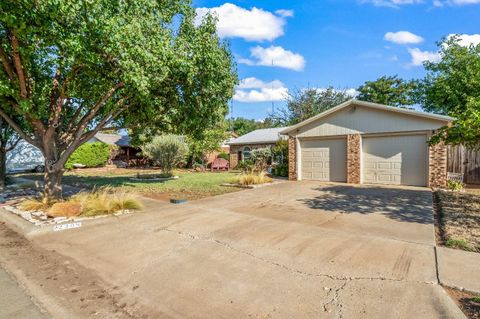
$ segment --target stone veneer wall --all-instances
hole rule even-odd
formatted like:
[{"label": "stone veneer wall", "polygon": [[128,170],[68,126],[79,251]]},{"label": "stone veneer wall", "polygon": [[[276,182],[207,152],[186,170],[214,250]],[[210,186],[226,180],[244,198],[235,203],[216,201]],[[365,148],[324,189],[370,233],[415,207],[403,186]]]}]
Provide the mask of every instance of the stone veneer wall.
[{"label": "stone veneer wall", "polygon": [[241,145],[231,145],[230,148],[230,168],[235,168],[238,164],[239,160],[238,155],[238,151],[243,150],[244,147],[248,147],[252,150],[260,148],[271,147],[275,146],[275,144],[243,144]]},{"label": "stone veneer wall", "polygon": [[347,136],[347,183],[354,184],[361,184],[361,138],[360,134],[351,134]]},{"label": "stone veneer wall", "polygon": [[298,179],[297,170],[297,166],[296,159],[297,161],[296,151],[297,153],[296,146],[296,138],[294,137],[289,137],[288,142],[288,162],[289,160],[288,167],[288,174],[289,180],[293,181]]},{"label": "stone veneer wall", "polygon": [[429,146],[429,186],[435,188],[446,187],[447,181],[447,147],[444,143],[440,143],[440,144]]}]

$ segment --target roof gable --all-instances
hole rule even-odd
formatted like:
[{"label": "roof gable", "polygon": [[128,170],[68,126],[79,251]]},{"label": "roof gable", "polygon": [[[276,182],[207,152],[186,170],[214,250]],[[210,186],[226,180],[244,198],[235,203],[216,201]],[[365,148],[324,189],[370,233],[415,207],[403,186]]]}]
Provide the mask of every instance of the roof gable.
[{"label": "roof gable", "polygon": [[[284,130],[280,133],[286,135],[293,132],[298,132],[307,126],[311,126],[312,123],[320,123],[322,119],[332,118],[337,113],[339,113],[348,109],[359,107],[377,111],[384,114],[383,119],[388,118],[389,114],[393,118],[402,118],[407,121],[418,122],[423,120],[428,123],[435,123],[438,125],[432,125],[436,128],[445,125],[453,120],[453,118],[446,116],[428,113],[405,109],[373,103],[356,100],[353,99],[348,101],[299,123]],[[422,125],[420,129],[423,129]]]}]

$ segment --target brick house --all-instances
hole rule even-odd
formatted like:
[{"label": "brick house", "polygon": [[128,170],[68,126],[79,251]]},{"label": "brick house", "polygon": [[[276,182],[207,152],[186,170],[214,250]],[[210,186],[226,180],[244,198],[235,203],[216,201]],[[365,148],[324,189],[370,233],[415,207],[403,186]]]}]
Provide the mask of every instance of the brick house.
[{"label": "brick house", "polygon": [[230,147],[230,167],[235,168],[238,164],[238,162],[249,158],[252,150],[260,148],[271,147],[275,145],[279,140],[286,139],[287,137],[283,135],[280,135],[280,131],[285,130],[285,127],[276,128],[260,129],[251,132],[229,141],[228,144]]},{"label": "brick house", "polygon": [[353,183],[384,184],[441,187],[446,186],[447,158],[446,146],[442,144],[429,146],[427,142],[435,130],[449,124],[453,119],[449,117],[360,101],[351,100],[279,132],[289,137],[289,180],[312,180]]}]

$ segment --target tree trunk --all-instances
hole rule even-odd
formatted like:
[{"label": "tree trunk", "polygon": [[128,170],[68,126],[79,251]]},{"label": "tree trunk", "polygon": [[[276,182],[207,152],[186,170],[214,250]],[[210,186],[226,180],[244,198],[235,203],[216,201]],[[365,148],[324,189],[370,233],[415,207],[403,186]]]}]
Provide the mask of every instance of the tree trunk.
[{"label": "tree trunk", "polygon": [[62,179],[64,171],[63,168],[59,169],[54,165],[53,169],[46,167],[44,178],[44,190],[45,200],[48,202],[54,202],[62,199]]},{"label": "tree trunk", "polygon": [[0,149],[0,190],[4,190],[6,186],[6,152],[4,149]]}]

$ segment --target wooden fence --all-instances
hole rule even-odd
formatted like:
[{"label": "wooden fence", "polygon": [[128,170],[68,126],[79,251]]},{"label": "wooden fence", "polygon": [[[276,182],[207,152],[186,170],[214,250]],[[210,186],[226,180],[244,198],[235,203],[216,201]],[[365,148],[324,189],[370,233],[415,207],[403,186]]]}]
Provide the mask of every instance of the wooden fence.
[{"label": "wooden fence", "polygon": [[448,172],[461,173],[464,175],[464,182],[471,184],[480,184],[480,150],[474,150],[468,149],[463,146],[448,146],[447,152],[448,156],[448,161],[447,168]]}]

